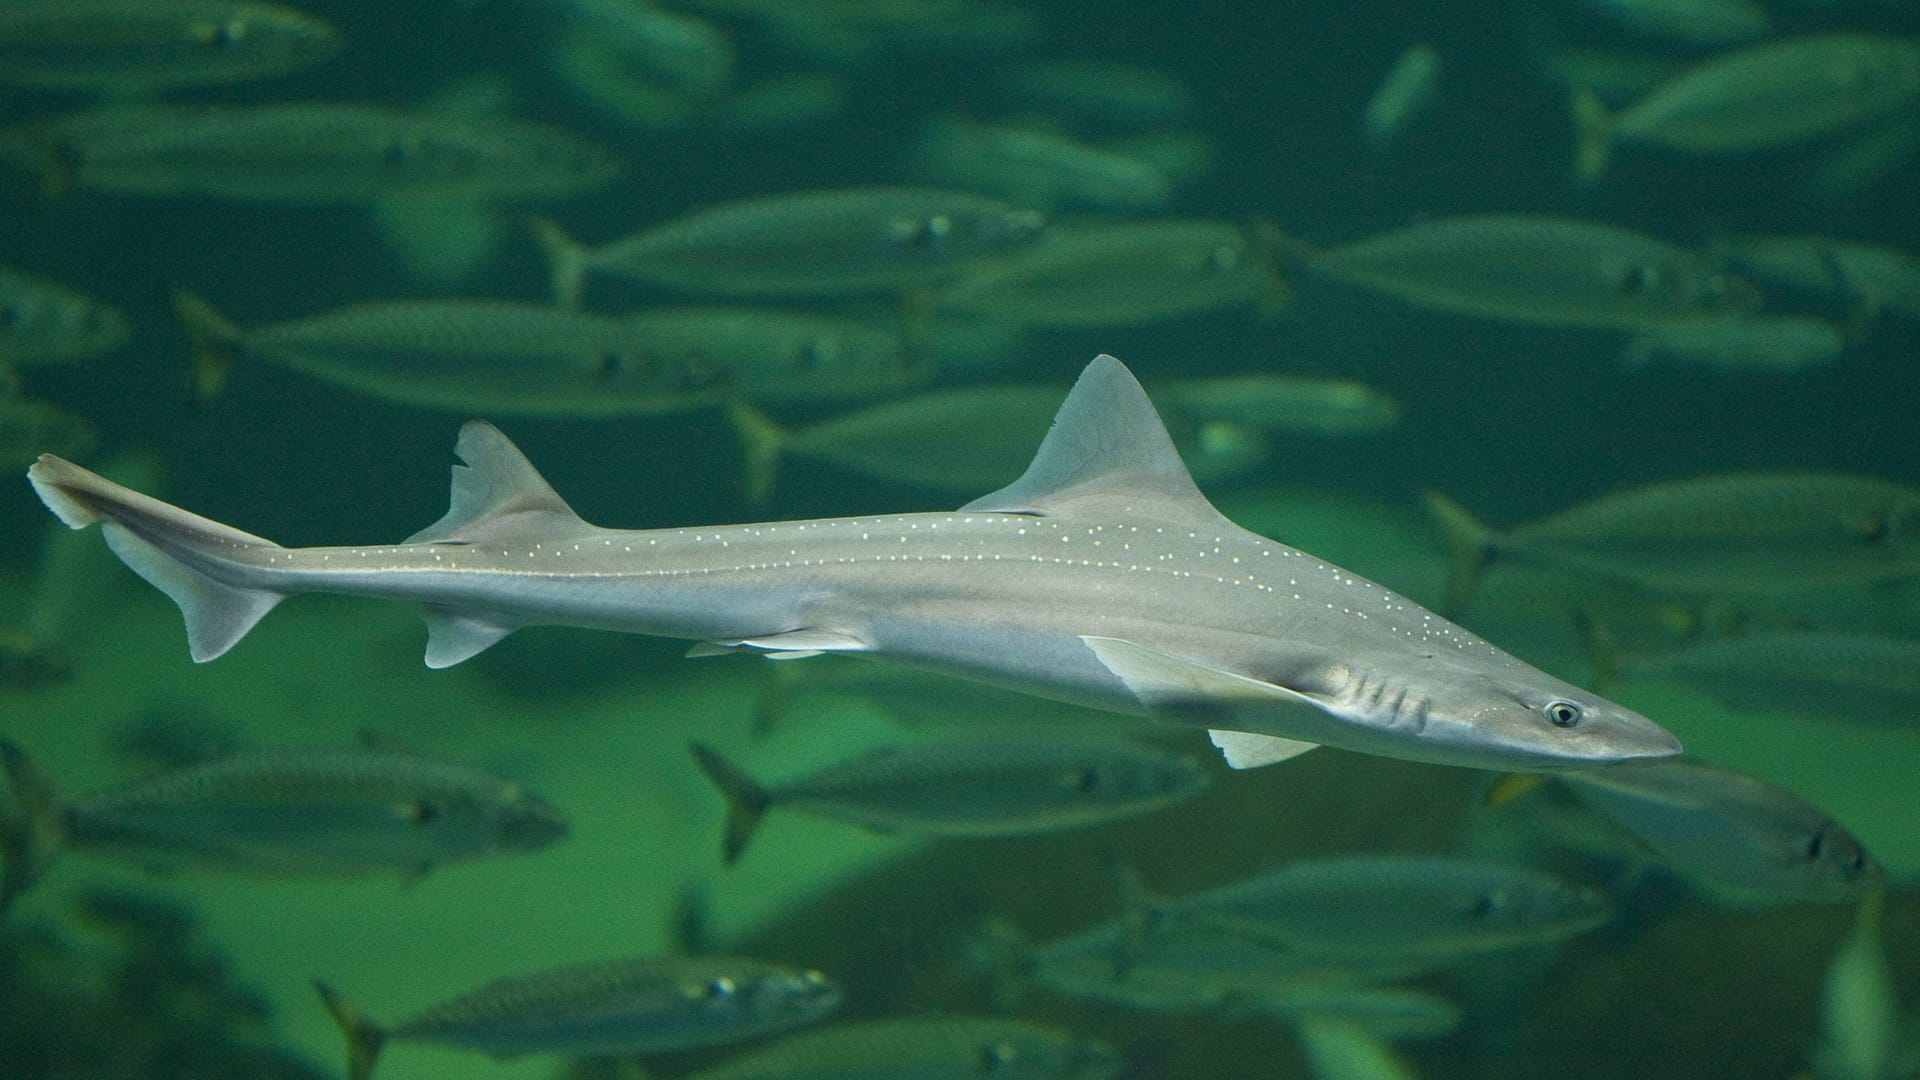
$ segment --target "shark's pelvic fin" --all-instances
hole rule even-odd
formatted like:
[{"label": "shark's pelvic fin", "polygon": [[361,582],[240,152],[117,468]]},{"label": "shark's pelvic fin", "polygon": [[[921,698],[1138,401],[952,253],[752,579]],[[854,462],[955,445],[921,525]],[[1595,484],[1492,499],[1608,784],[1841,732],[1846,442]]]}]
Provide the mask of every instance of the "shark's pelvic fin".
[{"label": "shark's pelvic fin", "polygon": [[463,424],[454,451],[464,464],[453,465],[450,507],[446,514],[432,525],[406,539],[405,544],[463,541],[538,533],[552,534],[568,525],[584,526],[583,522],[504,434],[490,423],[475,420]]},{"label": "shark's pelvic fin", "polygon": [[828,652],[869,652],[873,646],[853,635],[826,629],[801,628],[778,633],[751,637],[702,642],[688,651],[688,657],[712,656],[741,651],[758,651],[775,660],[801,659]]},{"label": "shark's pelvic fin", "polygon": [[1188,522],[1220,520],[1220,515],[1198,490],[1145,391],[1121,362],[1104,353],[1087,366],[1062,405],[1028,469],[1014,483],[969,503],[962,509],[1043,515],[1071,504],[1085,505],[1090,501],[1123,504],[1131,516]]}]

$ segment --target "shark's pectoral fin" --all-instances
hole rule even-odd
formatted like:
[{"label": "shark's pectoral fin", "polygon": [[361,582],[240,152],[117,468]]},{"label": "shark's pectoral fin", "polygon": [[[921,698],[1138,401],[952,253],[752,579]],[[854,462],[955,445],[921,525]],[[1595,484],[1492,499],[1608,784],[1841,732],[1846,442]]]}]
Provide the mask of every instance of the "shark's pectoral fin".
[{"label": "shark's pectoral fin", "polygon": [[1262,727],[1285,726],[1288,716],[1297,715],[1306,726],[1319,727],[1326,722],[1325,710],[1314,698],[1278,685],[1198,663],[1122,639],[1083,635],[1080,639],[1156,718],[1175,724],[1206,727],[1232,768],[1250,768],[1282,761],[1316,747],[1316,743],[1238,730],[1239,717],[1247,716]]},{"label": "shark's pectoral fin", "polygon": [[486,621],[468,614],[439,608],[428,608],[424,613],[429,635],[425,655],[425,663],[429,668],[440,669],[455,665],[489,648],[519,627]]},{"label": "shark's pectoral fin", "polygon": [[871,645],[855,636],[841,631],[811,628],[800,628],[766,635],[702,642],[689,650],[688,657],[714,656],[743,651],[761,652],[770,659],[783,660],[799,659],[830,652],[859,652],[871,650]]},{"label": "shark's pectoral fin", "polygon": [[1221,752],[1227,764],[1234,769],[1248,769],[1278,763],[1317,748],[1318,744],[1274,736],[1220,729],[1209,729],[1210,740]]}]

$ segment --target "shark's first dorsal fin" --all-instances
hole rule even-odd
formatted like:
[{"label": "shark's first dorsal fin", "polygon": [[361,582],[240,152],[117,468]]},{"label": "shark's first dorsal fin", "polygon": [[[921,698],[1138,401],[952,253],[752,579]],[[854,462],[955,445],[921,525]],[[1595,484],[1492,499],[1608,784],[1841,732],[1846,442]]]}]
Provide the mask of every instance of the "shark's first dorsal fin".
[{"label": "shark's first dorsal fin", "polygon": [[525,532],[529,524],[542,531],[551,531],[557,524],[556,517],[573,524],[581,521],[507,437],[489,422],[474,420],[462,426],[454,452],[465,464],[453,465],[450,510],[434,524],[406,539],[406,543],[477,539],[502,530],[502,526],[515,533]]},{"label": "shark's first dorsal fin", "polygon": [[1195,485],[1148,396],[1125,366],[1116,358],[1102,353],[1086,368],[1060,408],[1049,431],[1024,474],[1012,484],[966,505],[965,510],[1043,514],[1066,503],[1091,498],[1125,500],[1137,512],[1152,515],[1155,510],[1176,521],[1218,515]]}]

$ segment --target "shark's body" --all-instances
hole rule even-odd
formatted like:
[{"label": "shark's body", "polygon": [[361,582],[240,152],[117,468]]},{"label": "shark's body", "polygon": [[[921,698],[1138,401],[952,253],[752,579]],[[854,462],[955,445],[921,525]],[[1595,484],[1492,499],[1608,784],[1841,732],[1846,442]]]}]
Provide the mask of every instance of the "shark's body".
[{"label": "shark's body", "polygon": [[581,521],[496,428],[473,422],[461,431],[451,510],[437,524],[396,546],[287,549],[133,492],[47,455],[29,473],[45,503],[76,529],[103,519],[114,551],[183,608],[196,661],[220,656],[285,595],[319,592],[386,597],[422,604],[430,626],[427,664],[441,668],[470,657],[521,625],[561,624],[700,640],[699,652],[750,648],[786,657],[833,651],[893,659],[1077,704],[1208,728],[1235,766],[1264,765],[1321,743],[1408,759],[1494,768],[1574,767],[1678,752],[1678,741],[1651,721],[1551,677],[1385,588],[1226,521],[1194,487],[1142,390],[1119,362],[1102,356],[1086,370],[1022,479],[957,511],[662,530],[608,530]]}]

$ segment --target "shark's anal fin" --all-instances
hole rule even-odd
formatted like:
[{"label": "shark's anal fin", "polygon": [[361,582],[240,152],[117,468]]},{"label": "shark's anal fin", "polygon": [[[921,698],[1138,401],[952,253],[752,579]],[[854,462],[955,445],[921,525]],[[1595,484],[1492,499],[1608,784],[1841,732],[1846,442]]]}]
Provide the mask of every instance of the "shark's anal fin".
[{"label": "shark's anal fin", "polygon": [[692,647],[686,655],[690,657],[712,656],[744,651],[761,652],[771,659],[782,660],[798,659],[830,652],[862,652],[871,650],[871,646],[854,635],[839,631],[809,628],[801,628],[771,634],[703,642]]},{"label": "shark's anal fin", "polygon": [[1309,721],[1324,722],[1325,711],[1314,699],[1281,686],[1210,667],[1122,639],[1083,635],[1080,639],[1153,715],[1169,723],[1205,726],[1231,768],[1242,769],[1280,762],[1315,748],[1316,743],[1235,729],[1236,717],[1244,716],[1265,726],[1283,725],[1290,713]]}]

